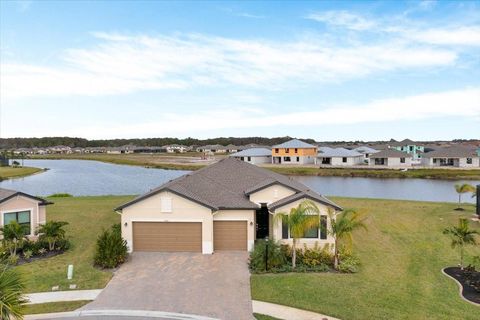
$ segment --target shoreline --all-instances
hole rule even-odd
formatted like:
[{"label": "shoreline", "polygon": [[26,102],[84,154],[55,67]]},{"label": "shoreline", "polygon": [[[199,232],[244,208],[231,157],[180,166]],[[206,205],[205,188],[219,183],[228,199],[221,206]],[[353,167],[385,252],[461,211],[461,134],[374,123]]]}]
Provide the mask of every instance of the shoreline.
[{"label": "shoreline", "polygon": [[[439,168],[408,168],[407,172],[402,169],[376,168],[331,168],[307,166],[285,166],[261,165],[261,167],[284,175],[311,176],[340,177],[357,177],[387,179],[408,179],[412,178],[442,180],[480,180],[480,169],[461,169]],[[212,163],[212,160],[208,164],[202,163],[198,164],[169,161],[164,161],[176,156],[163,155],[161,156],[156,155],[138,154],[115,155],[107,154],[83,155],[58,155],[36,156],[28,158],[34,160],[88,160],[123,165],[141,166],[147,168],[151,168],[169,170],[181,170],[192,171],[200,169]],[[188,158],[187,154],[183,159]]]},{"label": "shoreline", "polygon": [[20,167],[16,168],[10,167],[0,167],[0,181],[2,181],[26,177],[42,173],[48,170],[48,169],[43,168],[31,167]]}]

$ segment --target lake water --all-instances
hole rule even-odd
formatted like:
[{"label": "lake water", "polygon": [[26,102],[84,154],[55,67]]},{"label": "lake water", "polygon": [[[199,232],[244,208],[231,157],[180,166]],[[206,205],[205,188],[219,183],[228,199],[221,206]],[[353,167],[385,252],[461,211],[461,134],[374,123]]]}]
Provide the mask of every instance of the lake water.
[{"label": "lake water", "polygon": [[[141,194],[166,182],[189,172],[178,170],[165,170],[81,160],[25,160],[25,165],[42,168],[50,168],[46,172],[23,178],[0,181],[0,187],[17,190],[35,195],[44,196],[56,193],[69,193],[76,196],[93,195],[126,195]],[[453,185],[464,181],[429,180],[425,179],[392,179],[298,176],[296,179],[323,195],[375,198],[433,201],[456,202],[458,198]],[[470,195],[466,194],[462,197],[465,202],[474,202]],[[480,184],[480,181],[466,181],[474,185]]]}]

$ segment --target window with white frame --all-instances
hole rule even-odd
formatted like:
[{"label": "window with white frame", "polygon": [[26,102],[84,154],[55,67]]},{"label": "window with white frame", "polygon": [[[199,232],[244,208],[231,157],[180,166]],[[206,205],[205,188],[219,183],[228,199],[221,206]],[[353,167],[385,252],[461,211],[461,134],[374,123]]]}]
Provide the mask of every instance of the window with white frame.
[{"label": "window with white frame", "polygon": [[161,197],[161,212],[165,213],[172,212],[172,198],[170,197]]},{"label": "window with white frame", "polygon": [[31,211],[20,211],[16,212],[10,212],[4,213],[3,220],[3,222],[4,226],[12,222],[16,222],[21,226],[23,230],[25,235],[27,235],[31,234]]}]

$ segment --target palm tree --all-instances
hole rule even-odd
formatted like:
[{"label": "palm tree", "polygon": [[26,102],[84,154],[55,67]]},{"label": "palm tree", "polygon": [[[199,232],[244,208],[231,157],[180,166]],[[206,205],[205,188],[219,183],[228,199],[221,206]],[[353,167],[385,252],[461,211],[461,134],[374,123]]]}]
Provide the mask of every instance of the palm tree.
[{"label": "palm tree", "polygon": [[351,246],[353,240],[352,236],[352,232],[357,229],[362,228],[366,230],[366,225],[364,224],[365,218],[360,215],[356,210],[348,209],[337,215],[334,210],[329,210],[329,216],[331,223],[331,227],[328,232],[333,236],[335,240],[334,257],[334,268],[337,269],[339,264],[339,245],[340,241],[345,240],[349,242],[347,243]]},{"label": "palm tree", "polygon": [[460,266],[463,271],[464,249],[466,245],[476,245],[475,235],[480,233],[476,230],[469,229],[469,224],[468,220],[464,218],[460,218],[458,226],[454,226],[443,229],[443,234],[450,236],[451,240],[451,244],[452,248],[459,247],[460,253]]},{"label": "palm tree", "polygon": [[44,224],[39,226],[38,233],[41,234],[41,238],[45,239],[49,245],[49,250],[52,251],[55,247],[56,240],[57,241],[65,238],[65,230],[62,228],[68,224],[68,222],[60,221],[49,221]]},{"label": "palm tree", "polygon": [[295,268],[296,264],[296,247],[298,239],[304,237],[305,233],[309,230],[313,228],[318,228],[320,224],[319,211],[318,207],[311,201],[305,200],[296,207],[291,209],[289,213],[282,213],[284,212],[277,213],[274,217],[275,225],[278,221],[282,221],[283,224],[287,225],[290,232],[290,236],[293,240],[292,247],[292,268]]},{"label": "palm tree", "polygon": [[2,242],[5,247],[9,247],[10,255],[12,256],[16,255],[17,248],[20,247],[25,239],[25,226],[21,226],[17,221],[12,221],[4,226],[0,228],[0,232],[3,236]]},{"label": "palm tree", "polygon": [[475,187],[469,184],[456,184],[455,187],[455,189],[458,194],[458,201],[460,206],[461,204],[461,198],[462,194],[472,192],[470,193],[475,193],[476,190]]},{"label": "palm tree", "polygon": [[16,269],[8,267],[8,265],[3,263],[0,267],[0,319],[4,320],[17,319],[23,319],[23,307],[28,301],[23,295],[23,293],[25,286],[21,278]]}]

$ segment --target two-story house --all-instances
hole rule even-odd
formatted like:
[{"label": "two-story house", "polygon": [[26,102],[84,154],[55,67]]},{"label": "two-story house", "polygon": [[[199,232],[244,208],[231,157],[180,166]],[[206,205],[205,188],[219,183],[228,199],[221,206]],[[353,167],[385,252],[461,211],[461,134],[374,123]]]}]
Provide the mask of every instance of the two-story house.
[{"label": "two-story house", "polygon": [[292,140],[276,145],[272,146],[272,164],[316,164],[317,154],[318,150],[317,146],[310,144],[304,142],[297,139],[292,139]]}]

